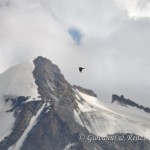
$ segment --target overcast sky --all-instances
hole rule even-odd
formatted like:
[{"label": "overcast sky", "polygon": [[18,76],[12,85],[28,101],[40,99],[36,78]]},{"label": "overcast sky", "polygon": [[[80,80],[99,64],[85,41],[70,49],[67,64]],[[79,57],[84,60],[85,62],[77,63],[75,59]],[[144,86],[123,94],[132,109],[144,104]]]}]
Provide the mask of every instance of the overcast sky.
[{"label": "overcast sky", "polygon": [[[49,58],[54,63],[58,65],[65,77],[70,83],[93,89],[100,99],[106,101],[111,101],[111,95],[113,94],[124,95],[125,97],[137,102],[146,106],[150,106],[150,0],[68,0],[0,0],[0,73],[12,65],[26,60],[34,58],[38,55],[41,55]],[[86,68],[81,75],[78,71],[78,66],[82,66]]]}]

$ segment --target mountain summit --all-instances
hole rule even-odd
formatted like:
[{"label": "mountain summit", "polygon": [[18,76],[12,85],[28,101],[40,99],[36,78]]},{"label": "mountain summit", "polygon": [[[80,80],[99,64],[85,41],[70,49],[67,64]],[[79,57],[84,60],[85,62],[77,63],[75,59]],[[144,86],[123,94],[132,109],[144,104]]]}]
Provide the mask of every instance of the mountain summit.
[{"label": "mountain summit", "polygon": [[113,150],[134,150],[132,149],[141,150],[150,150],[150,117],[148,113],[130,109],[105,103],[97,99],[96,95],[93,91],[77,86],[69,84],[62,74],[59,68],[46,58],[40,56],[32,62],[23,63],[12,67],[0,75],[0,150]]}]

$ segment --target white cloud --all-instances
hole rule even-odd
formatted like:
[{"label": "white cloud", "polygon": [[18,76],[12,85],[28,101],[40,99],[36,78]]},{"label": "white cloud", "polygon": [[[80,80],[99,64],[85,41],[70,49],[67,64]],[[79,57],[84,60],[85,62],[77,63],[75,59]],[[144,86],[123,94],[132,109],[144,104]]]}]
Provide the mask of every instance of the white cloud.
[{"label": "white cloud", "polygon": [[[149,78],[150,74],[149,45],[150,33],[150,19],[142,17],[149,17],[149,6],[148,1],[143,4],[138,4],[138,1],[97,0],[67,0],[63,1],[59,0],[12,0],[8,0],[6,5],[1,3],[6,1],[2,0],[0,2],[1,9],[0,10],[0,71],[17,62],[32,58],[38,55],[42,55],[47,57],[55,63],[59,65],[66,78],[72,83],[94,89],[103,100],[110,100],[112,94],[123,94],[129,98],[144,104],[147,104],[150,96],[150,82]],[[75,44],[67,30],[73,27],[77,28],[83,35],[80,46]],[[85,67],[83,74],[79,74],[78,69],[79,65]],[[134,20],[132,17],[137,17],[140,19]]]},{"label": "white cloud", "polygon": [[135,18],[135,19],[143,17],[150,17],[150,1],[148,0],[113,0],[116,1],[118,4],[118,6],[124,9],[128,12],[129,16]]},{"label": "white cloud", "polygon": [[[18,7],[11,5],[7,7],[3,7],[0,11],[0,48],[2,55],[3,59],[2,60],[6,61],[6,58],[9,63],[11,63],[17,61],[25,60],[31,58],[36,56],[34,55],[40,55],[44,54],[45,55],[49,54],[50,55],[52,60],[59,62],[62,60],[60,56],[67,56],[72,50],[73,49],[71,45],[73,44],[72,40],[66,31],[58,23],[51,15],[42,8],[34,9],[27,9],[21,10],[16,8]],[[60,60],[57,59],[58,56]],[[3,65],[3,63],[0,64]]]}]

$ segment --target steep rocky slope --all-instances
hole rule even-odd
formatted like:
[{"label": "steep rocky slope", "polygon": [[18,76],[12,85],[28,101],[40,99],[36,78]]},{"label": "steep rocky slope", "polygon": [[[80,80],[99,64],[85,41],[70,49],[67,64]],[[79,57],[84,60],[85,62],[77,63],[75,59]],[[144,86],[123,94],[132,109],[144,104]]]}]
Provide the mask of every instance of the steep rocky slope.
[{"label": "steep rocky slope", "polygon": [[[0,130],[0,150],[114,150],[134,150],[132,149],[141,150],[150,150],[150,141],[146,140],[148,134],[150,134],[150,116],[143,114],[136,114],[136,112],[128,113],[120,107],[114,107],[101,101],[96,98],[96,94],[90,90],[85,89],[77,86],[73,86],[67,82],[58,67],[49,60],[40,56],[34,60],[34,65],[32,62],[26,66],[25,64],[16,66],[15,65],[16,71],[12,68],[11,75],[8,69],[0,78],[1,83],[0,88],[1,91],[0,96],[1,107],[0,108],[0,123],[1,121]],[[139,139],[132,141],[130,136],[136,137],[139,134]],[[7,81],[7,85],[4,89],[6,83],[5,79],[6,75],[12,81]],[[130,126],[126,129],[126,125],[130,122]],[[109,139],[110,135],[111,135],[113,139]],[[11,79],[12,75],[15,80]],[[137,125],[137,128],[132,127]]]}]

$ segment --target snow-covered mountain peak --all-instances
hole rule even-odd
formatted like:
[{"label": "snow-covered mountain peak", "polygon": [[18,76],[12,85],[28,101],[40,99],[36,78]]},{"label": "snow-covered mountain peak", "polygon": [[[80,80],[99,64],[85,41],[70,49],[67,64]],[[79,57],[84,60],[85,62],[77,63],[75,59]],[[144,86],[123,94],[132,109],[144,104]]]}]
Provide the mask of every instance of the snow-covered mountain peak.
[{"label": "snow-covered mountain peak", "polygon": [[35,84],[35,80],[33,76],[34,65],[31,61],[27,61],[29,62],[26,62],[13,66],[0,75],[0,96],[2,99],[6,99],[10,97],[12,98],[13,97],[23,96],[33,98],[37,98],[39,96],[37,88],[37,85]]},{"label": "snow-covered mountain peak", "polygon": [[[57,65],[54,64],[46,58],[39,56],[32,62],[28,62],[13,66],[2,74],[0,76],[0,123],[0,150],[54,150],[70,149],[79,150],[92,150],[94,146],[98,150],[110,150],[114,149],[119,150],[124,148],[130,145],[130,150],[136,149],[141,150],[141,145],[146,150],[150,149],[150,141],[134,141],[136,142],[125,141],[123,145],[121,142],[116,139],[116,141],[93,141],[89,142],[86,138],[90,135],[101,137],[107,137],[108,135],[125,134],[136,135],[148,138],[149,140],[150,130],[149,128],[150,124],[150,119],[149,114],[145,112],[141,112],[127,108],[106,103],[104,101],[100,101],[92,90],[87,89],[77,86],[72,86],[64,77]],[[85,140],[79,140],[80,134],[85,136]],[[40,99],[36,98],[40,95]]]}]

